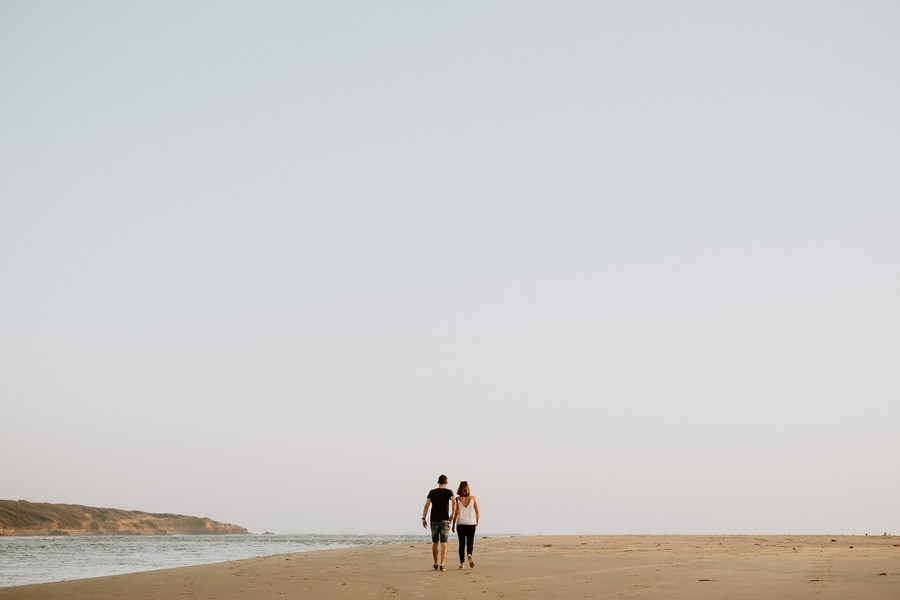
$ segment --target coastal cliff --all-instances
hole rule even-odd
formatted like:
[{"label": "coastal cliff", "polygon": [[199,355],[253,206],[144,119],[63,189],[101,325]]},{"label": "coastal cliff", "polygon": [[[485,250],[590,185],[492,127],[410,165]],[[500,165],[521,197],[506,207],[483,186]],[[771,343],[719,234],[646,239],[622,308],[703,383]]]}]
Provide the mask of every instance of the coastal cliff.
[{"label": "coastal cliff", "polygon": [[34,503],[23,500],[0,500],[0,535],[124,535],[200,534],[204,535],[225,534],[244,534],[248,531],[241,526],[214,521],[208,518],[171,514],[158,514],[135,511],[64,504]]}]

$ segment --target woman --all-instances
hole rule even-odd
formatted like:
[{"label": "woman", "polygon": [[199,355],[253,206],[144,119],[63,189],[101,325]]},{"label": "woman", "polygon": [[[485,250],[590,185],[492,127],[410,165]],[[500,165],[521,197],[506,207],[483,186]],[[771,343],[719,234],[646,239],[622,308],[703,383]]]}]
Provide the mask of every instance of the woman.
[{"label": "woman", "polygon": [[479,508],[476,498],[470,494],[470,489],[467,481],[461,481],[457,491],[457,496],[453,501],[453,514],[451,520],[451,527],[454,532],[458,532],[459,544],[459,554],[460,562],[459,569],[464,569],[465,557],[467,556],[470,568],[476,567],[472,555],[473,551],[475,530],[480,518]]}]

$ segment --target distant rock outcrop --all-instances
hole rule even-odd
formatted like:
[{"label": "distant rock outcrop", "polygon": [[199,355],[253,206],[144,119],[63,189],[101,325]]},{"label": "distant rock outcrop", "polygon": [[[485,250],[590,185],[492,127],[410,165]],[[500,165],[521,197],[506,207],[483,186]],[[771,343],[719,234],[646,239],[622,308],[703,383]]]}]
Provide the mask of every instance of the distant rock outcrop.
[{"label": "distant rock outcrop", "polygon": [[244,534],[248,531],[240,526],[217,522],[207,518],[170,514],[155,514],[146,512],[63,504],[34,503],[23,500],[0,500],[0,535],[153,535],[176,534]]}]

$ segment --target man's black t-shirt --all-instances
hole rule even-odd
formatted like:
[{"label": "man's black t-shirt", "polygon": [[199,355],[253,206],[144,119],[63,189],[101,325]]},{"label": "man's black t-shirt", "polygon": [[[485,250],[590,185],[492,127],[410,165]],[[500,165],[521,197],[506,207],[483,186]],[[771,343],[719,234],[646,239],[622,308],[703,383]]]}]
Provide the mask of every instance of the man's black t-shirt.
[{"label": "man's black t-shirt", "polygon": [[430,491],[427,497],[431,502],[432,506],[431,509],[430,522],[437,522],[450,520],[449,507],[450,500],[453,498],[453,492],[447,488],[435,488]]}]

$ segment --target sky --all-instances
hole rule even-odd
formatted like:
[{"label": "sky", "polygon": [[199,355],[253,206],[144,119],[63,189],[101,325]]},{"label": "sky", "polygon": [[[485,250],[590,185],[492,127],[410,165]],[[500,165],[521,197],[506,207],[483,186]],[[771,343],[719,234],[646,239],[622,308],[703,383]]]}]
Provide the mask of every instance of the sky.
[{"label": "sky", "polygon": [[439,474],[469,482],[481,508],[481,533],[900,533],[900,464],[900,3],[884,1],[806,2],[50,2],[0,1],[0,497],[195,515],[280,533],[421,533],[421,509]]}]

